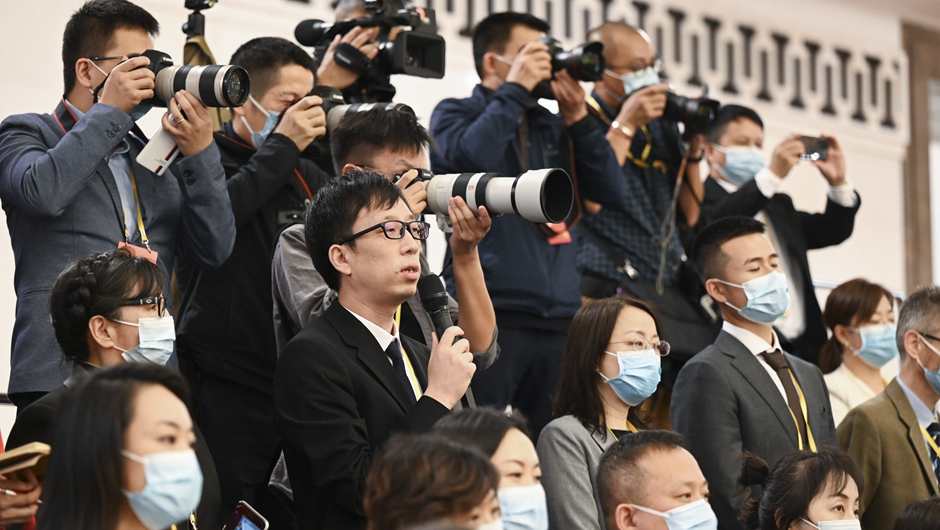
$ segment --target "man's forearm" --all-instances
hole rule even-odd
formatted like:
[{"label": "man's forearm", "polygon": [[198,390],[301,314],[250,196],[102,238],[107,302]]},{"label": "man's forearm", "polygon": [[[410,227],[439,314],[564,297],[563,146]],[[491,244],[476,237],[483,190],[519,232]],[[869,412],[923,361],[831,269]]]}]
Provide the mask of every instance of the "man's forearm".
[{"label": "man's forearm", "polygon": [[478,252],[476,250],[466,255],[454,255],[453,260],[454,281],[459,303],[459,326],[464,332],[464,337],[469,341],[471,352],[482,352],[488,350],[491,346],[496,325],[495,312],[485,284],[484,276],[480,262]]}]

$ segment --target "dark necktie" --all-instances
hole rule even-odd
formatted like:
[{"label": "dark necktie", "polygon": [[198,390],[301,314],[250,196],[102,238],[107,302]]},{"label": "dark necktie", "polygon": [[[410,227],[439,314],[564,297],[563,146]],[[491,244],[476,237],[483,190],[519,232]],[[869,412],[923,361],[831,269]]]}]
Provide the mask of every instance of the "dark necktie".
[{"label": "dark necktie", "polygon": [[809,450],[806,422],[802,412],[799,395],[791,375],[786,359],[780,350],[764,352],[760,354],[767,362],[776,373],[784,388],[788,404],[791,411],[796,420],[799,434],[803,443],[803,450]]},{"label": "dark necktie", "polygon": [[393,340],[385,351],[385,353],[392,362],[393,367],[397,375],[400,382],[403,386],[411,404],[416,404],[416,398],[414,389],[407,374],[402,352],[396,340]]},{"label": "dark necktie", "polygon": [[[935,475],[940,484],[940,459],[932,447],[928,444],[928,452],[930,456]],[[927,433],[932,437],[934,443],[940,445],[940,424],[935,419],[926,429]]]}]

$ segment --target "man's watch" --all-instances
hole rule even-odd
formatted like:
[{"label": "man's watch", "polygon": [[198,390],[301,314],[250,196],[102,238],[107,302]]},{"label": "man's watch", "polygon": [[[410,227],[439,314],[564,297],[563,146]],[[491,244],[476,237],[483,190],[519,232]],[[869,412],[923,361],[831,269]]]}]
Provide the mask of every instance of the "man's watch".
[{"label": "man's watch", "polygon": [[612,129],[618,131],[622,134],[628,139],[632,140],[635,132],[625,125],[619,123],[618,121],[614,120],[609,127]]}]

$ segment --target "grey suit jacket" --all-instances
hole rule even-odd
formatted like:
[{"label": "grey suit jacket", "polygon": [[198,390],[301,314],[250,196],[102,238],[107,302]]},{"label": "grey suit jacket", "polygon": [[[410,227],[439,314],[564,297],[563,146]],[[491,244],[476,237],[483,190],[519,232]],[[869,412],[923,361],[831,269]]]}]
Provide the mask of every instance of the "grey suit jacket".
[{"label": "grey suit jacket", "polygon": [[[128,137],[132,161],[143,146],[128,133],[135,127],[131,117],[117,108],[97,103],[78,121],[61,100],[53,114],[27,114],[8,117],[0,126],[0,200],[6,216],[15,258],[14,286],[17,298],[16,317],[13,333],[9,392],[50,391],[62,385],[71,372],[70,363],[64,363],[49,319],[48,298],[54,279],[68,263],[96,252],[114,249],[124,240],[121,199],[106,157]],[[234,244],[235,226],[218,149],[214,143],[196,155],[177,160],[166,174],[159,177],[135,162],[133,167],[138,187],[142,217],[151,248],[159,253],[158,263],[169,278],[178,252],[200,266],[217,267],[227,259]],[[132,243],[143,247],[139,236]]]},{"label": "grey suit jacket", "polygon": [[[741,500],[735,484],[743,463],[741,452],[747,450],[760,456],[772,467],[783,454],[798,449],[798,435],[795,423],[787,404],[771,377],[755,356],[734,337],[723,330],[712,345],[693,357],[680,371],[673,393],[670,413],[674,429],[688,438],[691,450],[709,483],[711,505],[717,516],[721,530],[739,530],[744,528],[737,520],[740,513]],[[789,365],[805,396],[809,427],[818,447],[838,445],[827,389],[821,371],[815,366],[785,352]]]},{"label": "grey suit jacket", "polygon": [[597,488],[596,473],[601,457],[606,449],[616,441],[607,431],[591,432],[576,417],[568,415],[555,419],[544,428],[539,436],[537,449],[542,471],[542,484],[546,492],[549,515],[549,526],[551,530],[604,530],[606,526]]}]

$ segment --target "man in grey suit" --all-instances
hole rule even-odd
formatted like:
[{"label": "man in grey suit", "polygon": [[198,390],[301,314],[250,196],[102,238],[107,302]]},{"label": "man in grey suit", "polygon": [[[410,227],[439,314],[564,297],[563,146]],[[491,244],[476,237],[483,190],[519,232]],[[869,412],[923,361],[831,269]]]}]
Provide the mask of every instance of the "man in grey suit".
[{"label": "man in grey suit", "polygon": [[696,355],[681,370],[676,383],[671,406],[672,426],[689,439],[690,450],[700,464],[711,489],[711,502],[723,530],[744,529],[738,519],[741,501],[735,484],[743,463],[742,450],[757,454],[773,466],[784,453],[796,450],[810,450],[838,443],[826,386],[819,368],[781,350],[772,323],[787,310],[789,299],[786,280],[779,271],[778,255],[764,234],[764,224],[749,217],[728,217],[710,224],[697,236],[692,249],[692,257],[710,295],[720,304],[724,323],[715,343]]},{"label": "man in grey suit", "polygon": [[147,11],[125,0],[91,0],[74,13],[66,27],[63,39],[65,91],[53,114],[27,114],[12,116],[0,123],[0,198],[7,220],[16,262],[14,277],[17,304],[11,356],[10,398],[20,410],[64,382],[71,370],[57,346],[47,307],[50,289],[59,271],[76,258],[122,245],[160,265],[169,278],[177,253],[204,267],[217,267],[226,260],[234,244],[235,226],[218,149],[214,144],[210,115],[193,95],[180,90],[170,102],[161,124],[175,140],[183,157],[160,177],[135,162],[145,140],[135,123],[150,107],[140,104],[154,96],[154,73],[141,67],[150,63],[146,57],[126,58],[153,48],[159,24]]}]

